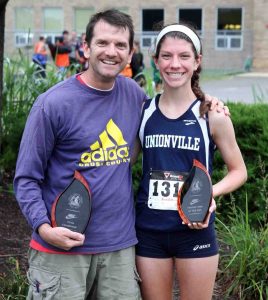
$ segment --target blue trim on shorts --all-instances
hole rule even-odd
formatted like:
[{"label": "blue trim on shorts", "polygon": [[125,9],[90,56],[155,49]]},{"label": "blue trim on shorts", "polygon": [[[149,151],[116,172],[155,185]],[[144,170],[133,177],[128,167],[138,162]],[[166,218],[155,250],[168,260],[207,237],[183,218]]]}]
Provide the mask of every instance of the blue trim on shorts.
[{"label": "blue trim on shorts", "polygon": [[219,253],[217,238],[213,222],[209,227],[201,230],[196,230],[187,228],[183,231],[169,232],[152,231],[144,230],[137,228],[136,230],[139,243],[136,246],[136,255],[145,257],[156,258],[170,258],[174,257],[179,258],[199,258],[213,256]]}]

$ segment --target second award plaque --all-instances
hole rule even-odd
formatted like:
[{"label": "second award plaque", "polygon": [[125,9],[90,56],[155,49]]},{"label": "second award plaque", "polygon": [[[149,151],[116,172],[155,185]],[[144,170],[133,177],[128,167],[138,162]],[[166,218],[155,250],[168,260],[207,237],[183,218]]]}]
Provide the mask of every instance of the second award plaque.
[{"label": "second award plaque", "polygon": [[180,189],[178,195],[178,210],[180,215],[182,219],[185,224],[196,222],[204,222],[205,219],[208,213],[212,198],[212,185],[210,177],[205,167],[198,160],[194,160],[192,169],[191,169],[189,174],[184,183]]},{"label": "second award plaque", "polygon": [[58,196],[54,202],[52,209],[51,215],[52,227],[64,227],[76,232],[84,233],[88,224],[91,214],[92,201],[91,197],[91,193],[88,185],[84,177],[76,170],[72,181],[66,189]]}]

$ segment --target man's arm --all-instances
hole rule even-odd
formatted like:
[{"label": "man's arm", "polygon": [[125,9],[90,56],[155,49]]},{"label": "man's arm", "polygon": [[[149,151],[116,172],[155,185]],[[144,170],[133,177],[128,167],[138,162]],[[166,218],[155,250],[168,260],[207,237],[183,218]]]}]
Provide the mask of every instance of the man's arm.
[{"label": "man's arm", "polygon": [[50,244],[65,250],[67,250],[75,246],[83,245],[84,240],[84,235],[75,233],[68,229],[59,227],[52,228],[42,193],[42,186],[45,179],[48,162],[56,142],[55,134],[56,130],[41,106],[34,105],[27,120],[20,147],[19,155],[17,161],[16,171],[14,181],[14,188],[16,197],[22,211],[32,229],[39,233],[43,240]]},{"label": "man's arm", "polygon": [[14,189],[17,200],[23,213],[31,227],[35,230],[43,223],[50,223],[47,212],[46,206],[43,200],[41,187],[44,181],[45,173],[47,166],[48,160],[52,151],[54,143],[54,136],[52,127],[42,108],[36,105],[34,105],[28,117],[20,145],[20,149],[17,161],[16,170],[14,181]]}]

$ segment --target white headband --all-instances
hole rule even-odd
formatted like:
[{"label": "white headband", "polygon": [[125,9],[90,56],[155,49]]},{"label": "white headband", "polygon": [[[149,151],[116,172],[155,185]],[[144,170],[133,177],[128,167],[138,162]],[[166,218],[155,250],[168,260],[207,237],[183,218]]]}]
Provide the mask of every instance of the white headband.
[{"label": "white headband", "polygon": [[183,25],[178,25],[178,24],[176,25],[170,25],[162,29],[158,35],[156,40],[156,44],[155,49],[157,49],[158,44],[162,37],[168,33],[171,32],[181,32],[187,35],[191,40],[197,52],[197,54],[200,54],[201,45],[198,36],[189,28]]}]

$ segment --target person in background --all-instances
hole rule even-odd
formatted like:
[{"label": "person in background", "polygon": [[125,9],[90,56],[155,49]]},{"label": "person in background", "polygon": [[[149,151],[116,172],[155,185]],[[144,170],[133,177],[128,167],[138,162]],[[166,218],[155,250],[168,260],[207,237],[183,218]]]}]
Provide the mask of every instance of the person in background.
[{"label": "person in background", "polygon": [[121,72],[120,74],[126,77],[131,78],[132,78],[133,74],[132,69],[130,64],[129,62]]},{"label": "person in background", "polygon": [[52,38],[51,37],[47,37],[46,39],[46,43],[50,52],[51,57],[54,63],[55,63],[56,50],[56,46],[55,45],[52,41]]},{"label": "person in background", "polygon": [[155,64],[154,60],[152,57],[150,61],[151,62],[151,66],[153,71],[153,80],[155,88],[156,93],[160,93],[162,90],[162,79],[159,71]]},{"label": "person in background", "polygon": [[44,79],[46,76],[46,67],[48,55],[47,50],[47,48],[44,36],[40,36],[39,39],[39,40],[34,46],[34,53],[32,59],[35,64],[37,64],[38,68],[37,66],[38,74],[40,74]]},{"label": "person in background", "polygon": [[[137,266],[141,279],[142,300],[172,300],[174,265],[176,269],[181,300],[208,300],[212,298],[213,290],[218,264],[218,248],[214,226],[216,204],[214,198],[233,191],[238,188],[246,181],[247,173],[244,161],[236,141],[233,125],[230,118],[224,114],[211,109],[199,85],[199,75],[201,71],[202,49],[200,38],[189,26],[175,24],[164,27],[157,36],[154,57],[155,64],[161,75],[163,82],[163,92],[144,104],[139,132],[139,136],[143,151],[143,172],[136,203],[136,229],[138,241],[136,248]],[[182,174],[189,173],[193,165],[193,161],[197,160],[203,164],[211,176],[212,172],[214,150],[218,149],[227,167],[227,173],[223,179],[213,185],[213,199],[206,218],[203,222],[184,223],[178,212],[177,202],[178,194],[178,188],[182,183],[181,178]]]},{"label": "person in background", "polygon": [[145,75],[142,72],[144,68],[143,57],[143,55],[141,51],[140,50],[139,42],[138,41],[134,41],[134,51],[130,65],[132,70],[132,78],[138,83],[140,87],[145,88],[147,84]]},{"label": "person in background", "polygon": [[69,32],[66,30],[64,30],[62,35],[56,42],[56,49],[55,60],[55,64],[61,72],[63,72],[67,69],[66,68],[70,66],[70,61],[69,54],[70,54],[72,50],[69,41]]},{"label": "person in background", "polygon": [[69,44],[71,48],[71,52],[69,53],[70,65],[74,65],[77,64],[76,51],[77,46],[79,42],[78,37],[77,39],[77,34],[74,30],[73,32],[72,30],[70,40],[69,39]]},{"label": "person in background", "polygon": [[140,50],[140,46],[138,41],[134,41],[134,51],[130,65],[131,65],[132,71],[132,78],[136,78],[134,77],[141,72],[144,68],[143,59],[143,55],[141,51]]},{"label": "person in background", "polygon": [[86,37],[86,35],[87,34],[83,33],[81,35],[81,40],[77,43],[75,51],[76,60],[79,64],[79,68],[78,68],[77,72],[85,71],[88,67],[88,61],[84,55],[84,45]]}]

